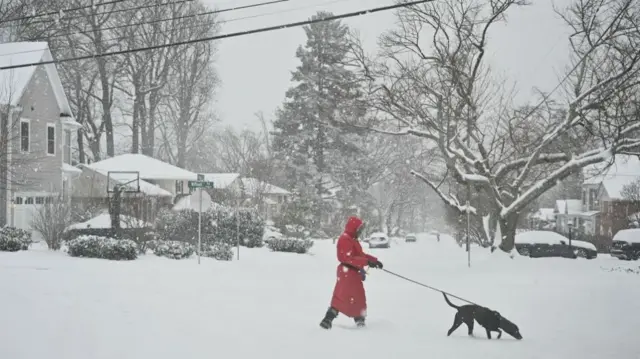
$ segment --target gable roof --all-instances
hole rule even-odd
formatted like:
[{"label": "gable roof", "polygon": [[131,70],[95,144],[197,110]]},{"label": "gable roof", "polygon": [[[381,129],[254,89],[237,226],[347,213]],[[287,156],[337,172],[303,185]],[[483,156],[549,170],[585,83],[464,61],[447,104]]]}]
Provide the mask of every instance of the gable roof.
[{"label": "gable roof", "polygon": [[205,180],[208,181],[214,182],[214,189],[225,189],[240,177],[239,173],[204,173]]},{"label": "gable roof", "polygon": [[132,171],[139,172],[140,179],[151,180],[197,180],[196,173],[183,169],[157,159],[141,154],[123,154],[87,165],[90,169],[98,170],[105,173],[109,171]]},{"label": "gable roof", "polygon": [[[150,196],[163,197],[173,197],[172,193],[156,185],[140,179],[137,184],[139,184],[140,192]],[[135,188],[136,184],[130,182],[131,176],[114,176],[109,180],[115,181],[119,183],[131,188]],[[106,177],[108,176],[108,171],[92,168],[89,165],[81,164],[78,167],[82,169],[85,169]]]},{"label": "gable roof", "polygon": [[591,166],[584,169],[585,177],[584,184],[597,184],[602,186],[605,190],[609,198],[616,199],[623,199],[622,190],[625,186],[630,184],[640,179],[640,160],[637,156],[621,155],[616,155],[613,164],[607,168],[608,163]]},{"label": "gable roof", "polygon": [[258,194],[275,194],[288,195],[292,193],[279,187],[259,180],[255,178],[243,178],[241,179],[244,189],[248,195],[254,196]]},{"label": "gable roof", "polygon": [[[0,44],[0,66],[6,66],[40,62],[45,61],[52,61],[53,59],[47,42],[13,42]],[[0,103],[14,106],[18,105],[38,66],[30,66],[26,67],[6,70],[0,70]],[[58,73],[55,64],[39,65],[43,66],[51,83],[61,113],[72,116],[72,112]]]}]

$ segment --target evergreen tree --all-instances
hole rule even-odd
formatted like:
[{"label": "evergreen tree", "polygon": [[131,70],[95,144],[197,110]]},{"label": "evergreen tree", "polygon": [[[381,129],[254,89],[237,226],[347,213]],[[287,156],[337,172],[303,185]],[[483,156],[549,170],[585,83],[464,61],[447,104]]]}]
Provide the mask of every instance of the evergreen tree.
[{"label": "evergreen tree", "polygon": [[[306,44],[297,49],[296,55],[300,60],[300,64],[292,74],[293,86],[287,91],[285,101],[275,116],[273,145],[274,153],[282,165],[283,184],[292,190],[309,204],[301,207],[309,208],[310,214],[301,218],[315,218],[308,226],[314,229],[318,228],[320,219],[330,211],[322,197],[327,194],[327,179],[331,177],[333,167],[330,159],[351,154],[358,149],[348,141],[351,133],[338,125],[361,117],[365,109],[362,105],[360,87],[355,75],[348,67],[347,61],[349,49],[348,27],[339,21],[329,21],[312,24],[303,28],[307,36]],[[312,19],[323,18],[332,14],[319,11]]]}]

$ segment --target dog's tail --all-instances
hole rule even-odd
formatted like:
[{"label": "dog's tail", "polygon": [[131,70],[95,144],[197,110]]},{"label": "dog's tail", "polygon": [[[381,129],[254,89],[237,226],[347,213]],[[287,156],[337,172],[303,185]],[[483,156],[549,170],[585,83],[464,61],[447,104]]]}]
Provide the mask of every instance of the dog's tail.
[{"label": "dog's tail", "polygon": [[461,307],[457,306],[450,301],[446,294],[446,293],[442,292],[444,293],[442,293],[447,304],[452,307],[456,309],[458,309]]}]

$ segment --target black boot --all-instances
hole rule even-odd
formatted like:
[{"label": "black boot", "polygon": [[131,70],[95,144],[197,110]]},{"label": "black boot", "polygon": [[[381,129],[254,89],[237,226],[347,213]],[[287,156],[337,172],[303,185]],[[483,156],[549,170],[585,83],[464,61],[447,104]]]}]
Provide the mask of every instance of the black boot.
[{"label": "black boot", "polygon": [[358,327],[360,328],[365,326],[365,317],[355,317],[354,319],[357,326]]},{"label": "black boot", "polygon": [[336,318],[338,314],[337,310],[331,307],[327,310],[327,311],[325,316],[323,320],[321,321],[320,326],[325,329],[331,329],[332,325],[332,321]]}]

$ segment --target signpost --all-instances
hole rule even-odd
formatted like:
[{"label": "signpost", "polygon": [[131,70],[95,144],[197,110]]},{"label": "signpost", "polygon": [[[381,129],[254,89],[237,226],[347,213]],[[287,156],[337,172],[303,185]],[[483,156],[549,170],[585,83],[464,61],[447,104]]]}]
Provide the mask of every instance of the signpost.
[{"label": "signpost", "polygon": [[466,204],[467,221],[466,238],[466,245],[468,260],[468,266],[470,269],[471,265],[471,248],[470,243],[471,245],[470,238],[470,201],[468,200],[467,199]]},{"label": "signpost", "polygon": [[204,174],[197,174],[197,181],[188,181],[188,184],[190,192],[193,192],[193,190],[198,189],[199,191],[199,198],[198,235],[198,245],[197,250],[198,260],[198,264],[200,264],[201,254],[201,241],[202,219],[202,193],[203,189],[208,188],[214,188],[214,182],[204,180]]}]

